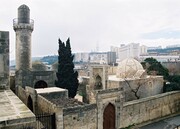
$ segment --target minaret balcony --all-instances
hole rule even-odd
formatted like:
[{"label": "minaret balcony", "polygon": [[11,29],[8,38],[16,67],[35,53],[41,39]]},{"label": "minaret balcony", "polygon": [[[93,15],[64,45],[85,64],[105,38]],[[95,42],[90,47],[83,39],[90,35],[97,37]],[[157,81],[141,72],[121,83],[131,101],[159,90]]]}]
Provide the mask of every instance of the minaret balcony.
[{"label": "minaret balcony", "polygon": [[22,23],[18,22],[18,18],[14,18],[16,19],[13,19],[13,27],[15,31],[18,29],[28,29],[32,31],[33,31],[34,27],[34,20],[30,19],[29,22],[30,23]]}]

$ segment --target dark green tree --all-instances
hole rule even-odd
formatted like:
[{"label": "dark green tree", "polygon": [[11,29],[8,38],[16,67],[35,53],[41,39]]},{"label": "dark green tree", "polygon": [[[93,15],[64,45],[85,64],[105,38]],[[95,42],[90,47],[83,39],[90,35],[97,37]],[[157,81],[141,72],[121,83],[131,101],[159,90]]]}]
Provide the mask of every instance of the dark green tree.
[{"label": "dark green tree", "polygon": [[59,53],[58,60],[58,70],[56,74],[57,78],[57,80],[55,80],[55,85],[58,87],[63,88],[68,90],[68,95],[70,98],[74,98],[77,92],[78,87],[79,83],[77,77],[78,79],[78,75],[77,71],[74,71],[74,66],[73,59],[74,57],[71,52],[70,39],[68,38],[67,42],[66,40],[66,46],[59,38],[59,46],[58,55]]},{"label": "dark green tree", "polygon": [[152,72],[156,72],[157,75],[162,75],[166,81],[168,79],[169,73],[168,69],[162,66],[162,64],[155,59],[153,58],[146,58],[142,64],[145,69],[146,69],[148,74],[151,74]]},{"label": "dark green tree", "polygon": [[156,60],[157,59],[151,58],[147,58],[143,61],[145,62],[142,62],[143,67],[146,69],[148,74],[151,74],[152,71],[154,71],[158,74],[156,75],[162,75],[164,77],[165,81],[163,91],[166,92],[178,90],[180,90],[180,75],[169,75],[169,73],[168,69],[162,66],[161,63]]}]

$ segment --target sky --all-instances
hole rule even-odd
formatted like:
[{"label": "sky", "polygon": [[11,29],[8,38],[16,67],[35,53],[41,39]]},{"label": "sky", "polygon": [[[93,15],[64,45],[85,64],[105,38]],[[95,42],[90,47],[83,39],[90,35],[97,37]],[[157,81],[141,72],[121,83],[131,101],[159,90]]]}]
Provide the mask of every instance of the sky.
[{"label": "sky", "polygon": [[32,56],[57,55],[58,47],[58,37],[64,42],[70,37],[72,52],[87,52],[94,51],[98,48],[99,51],[109,51],[111,46],[120,46],[120,44],[139,43],[150,47],[155,46],[160,46],[164,47],[168,45],[180,44],[180,0],[1,0],[0,9],[0,31],[9,31],[10,35],[10,58],[15,59],[15,33],[13,29],[13,19],[17,17],[17,10],[20,5],[25,4],[30,8],[30,16],[34,21],[34,30],[32,33]]}]

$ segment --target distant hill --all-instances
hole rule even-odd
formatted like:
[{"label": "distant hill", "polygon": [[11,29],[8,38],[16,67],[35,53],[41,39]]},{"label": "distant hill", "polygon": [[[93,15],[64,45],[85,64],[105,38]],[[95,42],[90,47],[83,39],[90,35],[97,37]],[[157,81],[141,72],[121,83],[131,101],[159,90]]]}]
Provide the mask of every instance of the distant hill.
[{"label": "distant hill", "polygon": [[178,51],[176,50],[180,51],[180,47],[176,47],[174,48],[170,48],[158,49],[148,50],[148,52],[152,52],[163,53],[168,53],[174,51]]},{"label": "distant hill", "polygon": [[[32,57],[32,61],[40,61],[42,57]],[[10,60],[10,66],[15,66],[16,63],[15,60]]]},{"label": "distant hill", "polygon": [[46,56],[41,58],[40,61],[48,64],[49,65],[50,65],[58,61],[58,56],[56,55],[52,55],[54,56]]}]

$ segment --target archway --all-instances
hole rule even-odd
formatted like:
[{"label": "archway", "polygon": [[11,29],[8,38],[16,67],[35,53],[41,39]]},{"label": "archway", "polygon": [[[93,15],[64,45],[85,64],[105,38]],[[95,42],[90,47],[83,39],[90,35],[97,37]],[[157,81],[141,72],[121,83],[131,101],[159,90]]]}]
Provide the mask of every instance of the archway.
[{"label": "archway", "polygon": [[102,87],[102,80],[100,76],[98,74],[96,77],[95,83],[95,87],[93,88],[97,89],[101,89]]},{"label": "archway", "polygon": [[47,88],[48,86],[46,82],[42,80],[38,81],[37,81],[34,86],[35,89],[42,88]]},{"label": "archway", "polygon": [[106,107],[103,114],[103,129],[115,129],[115,109],[114,104],[113,106],[110,102]]},{"label": "archway", "polygon": [[29,109],[33,112],[33,102],[31,96],[29,94],[27,105]]}]

